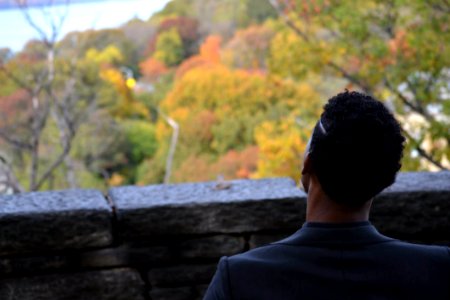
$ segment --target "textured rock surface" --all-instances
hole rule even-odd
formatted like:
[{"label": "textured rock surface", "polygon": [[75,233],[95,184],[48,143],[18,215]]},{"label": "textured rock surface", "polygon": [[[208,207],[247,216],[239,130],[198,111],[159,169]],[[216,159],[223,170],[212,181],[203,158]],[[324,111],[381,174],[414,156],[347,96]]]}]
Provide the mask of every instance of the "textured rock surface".
[{"label": "textured rock surface", "polygon": [[299,226],[304,218],[305,194],[297,188],[291,179],[279,178],[281,179],[247,180],[239,180],[226,182],[224,187],[219,187],[216,182],[163,185],[156,185],[144,187],[123,187],[111,189],[110,196],[116,206],[121,236],[126,240],[155,235],[221,233],[234,233],[246,231],[256,231],[275,228],[295,228]]},{"label": "textured rock surface", "polygon": [[151,286],[158,286],[162,287],[167,286],[184,286],[182,285],[201,283],[208,284],[211,280],[216,270],[217,264],[210,264],[206,265],[180,265],[163,268],[159,268],[153,269],[149,271],[148,276]]},{"label": "textured rock surface", "polygon": [[0,299],[17,300],[47,300],[52,299],[77,300],[84,299],[119,300],[144,300],[144,286],[138,273],[132,270],[126,268],[103,271],[98,271],[70,274],[64,274],[30,277],[15,279],[6,279],[0,281]]},{"label": "textured rock surface", "polygon": [[424,192],[429,193],[438,194],[442,193],[448,195],[450,192],[450,171],[443,171],[441,172],[403,172],[398,174],[396,181],[392,186],[386,189],[383,193],[387,194],[398,193],[420,193]]},{"label": "textured rock surface", "polygon": [[191,287],[179,287],[175,288],[160,288],[152,289],[152,291],[150,291],[150,295],[151,299],[160,300],[191,300],[196,298],[196,291]]},{"label": "textured rock surface", "polygon": [[401,239],[428,243],[433,242],[450,242],[450,172],[429,173],[427,172],[417,172],[413,173],[400,173],[395,184],[386,190],[374,200],[371,216],[371,220],[380,232],[389,236]]},{"label": "textured rock surface", "polygon": [[[30,275],[38,273],[46,273],[57,270],[62,269],[66,271],[78,271],[84,268],[107,268],[124,266],[132,264],[129,255],[131,251],[127,248],[122,246],[121,247],[101,249],[97,250],[79,251],[72,251],[56,254],[44,254],[12,256],[0,256],[0,275],[12,276],[16,274]],[[147,249],[148,253],[152,252]]]},{"label": "textured rock surface", "polygon": [[64,191],[42,192],[27,193],[18,195],[0,197],[0,254],[34,251],[52,250],[72,248],[83,248],[105,246],[110,244],[112,240],[111,222],[112,212],[105,199],[99,191],[91,190],[68,190]]},{"label": "textured rock surface", "polygon": [[204,238],[194,239],[181,242],[175,247],[174,251],[182,258],[218,258],[224,255],[230,255],[238,253],[244,251],[245,242],[243,238],[239,237],[230,236],[224,235],[215,236]]}]

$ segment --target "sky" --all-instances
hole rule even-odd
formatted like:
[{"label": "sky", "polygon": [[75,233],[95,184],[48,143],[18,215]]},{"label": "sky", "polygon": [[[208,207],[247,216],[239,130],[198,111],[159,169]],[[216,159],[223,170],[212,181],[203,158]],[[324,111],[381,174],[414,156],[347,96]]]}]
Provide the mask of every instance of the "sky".
[{"label": "sky", "polygon": [[[146,20],[153,14],[163,8],[170,0],[104,0],[80,3],[73,3],[68,6],[63,5],[59,5],[48,8],[48,14],[46,14],[46,8],[38,7],[29,8],[29,14],[34,21],[42,28],[49,28],[48,17],[46,20],[45,15],[52,15],[56,20],[67,12],[59,38],[72,31],[83,31],[89,29],[94,29],[115,28],[135,17]],[[18,9],[2,9],[0,12],[0,48],[9,48],[15,51],[19,51],[28,40],[39,37],[37,33],[26,21],[22,11]]]}]

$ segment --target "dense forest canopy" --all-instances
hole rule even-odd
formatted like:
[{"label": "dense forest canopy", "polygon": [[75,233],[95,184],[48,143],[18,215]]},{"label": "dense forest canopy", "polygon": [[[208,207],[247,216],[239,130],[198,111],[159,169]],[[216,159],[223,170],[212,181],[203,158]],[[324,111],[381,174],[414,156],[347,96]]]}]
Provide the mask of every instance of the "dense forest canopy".
[{"label": "dense forest canopy", "polygon": [[133,19],[118,28],[70,33],[60,39],[55,38],[60,24],[54,22],[50,31],[41,29],[40,39],[29,41],[19,53],[0,48],[0,186],[3,192],[80,187],[105,188],[116,185],[282,176],[299,179],[303,153],[322,106],[329,97],[345,89],[358,90],[374,95],[389,107],[400,121],[408,140],[402,170],[438,170],[450,168],[450,100],[449,5],[447,1],[365,0],[173,0],[148,20]]}]

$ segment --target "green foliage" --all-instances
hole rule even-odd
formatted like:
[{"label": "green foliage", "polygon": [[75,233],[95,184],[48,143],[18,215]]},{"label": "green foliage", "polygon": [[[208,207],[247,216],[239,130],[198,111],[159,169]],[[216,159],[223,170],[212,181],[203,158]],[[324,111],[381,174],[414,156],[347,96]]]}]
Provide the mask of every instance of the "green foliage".
[{"label": "green foliage", "polygon": [[156,50],[153,55],[155,59],[165,63],[168,66],[172,66],[176,65],[180,63],[183,57],[184,53],[183,44],[180,36],[175,28],[173,28],[158,35],[156,46]]},{"label": "green foliage", "polygon": [[128,159],[131,164],[136,165],[140,163],[146,158],[151,158],[155,154],[157,147],[157,143],[155,133],[155,129],[154,125],[145,121],[137,120],[128,120],[123,122],[124,133],[127,143],[127,149],[126,154]]}]

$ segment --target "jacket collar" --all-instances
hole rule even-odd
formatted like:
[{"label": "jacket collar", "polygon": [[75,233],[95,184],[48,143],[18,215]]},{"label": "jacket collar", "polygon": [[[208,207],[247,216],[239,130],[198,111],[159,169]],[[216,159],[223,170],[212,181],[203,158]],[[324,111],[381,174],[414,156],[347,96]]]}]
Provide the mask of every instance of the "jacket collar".
[{"label": "jacket collar", "polygon": [[372,244],[392,241],[395,240],[380,234],[370,222],[361,222],[337,224],[329,223],[320,223],[306,222],[298,231],[289,237],[275,243],[276,244],[303,245],[327,245],[331,246],[334,245],[338,246],[343,245],[359,245]]}]

